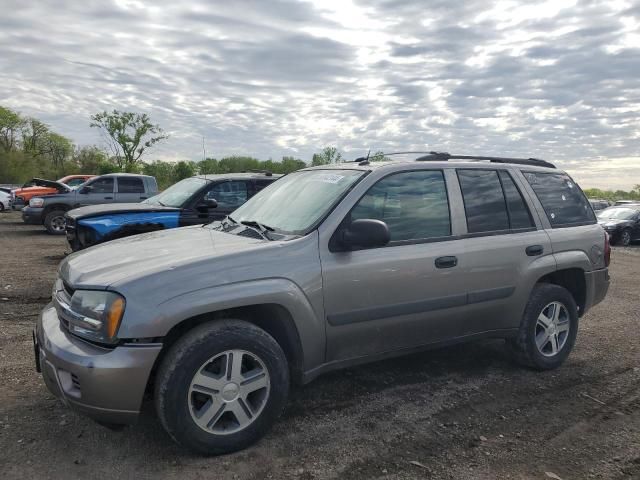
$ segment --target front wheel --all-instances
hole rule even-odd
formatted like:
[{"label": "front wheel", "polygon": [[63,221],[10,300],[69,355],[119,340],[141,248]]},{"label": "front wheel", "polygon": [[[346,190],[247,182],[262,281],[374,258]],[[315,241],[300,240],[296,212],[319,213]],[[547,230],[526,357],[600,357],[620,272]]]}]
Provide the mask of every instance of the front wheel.
[{"label": "front wheel", "polygon": [[155,401],[157,413],[164,428],[177,443],[202,454],[220,454],[240,450],[254,443],[265,434],[283,410],[287,399],[289,387],[289,372],[286,358],[279,344],[265,331],[247,322],[236,320],[224,320],[203,324],[193,329],[175,343],[161,363],[155,383]]},{"label": "front wheel", "polygon": [[65,235],[65,211],[61,210],[55,210],[50,212],[45,216],[44,225],[48,233],[55,235]]},{"label": "front wheel", "polygon": [[568,290],[558,285],[542,283],[535,286],[528,302],[522,319],[518,336],[507,341],[508,348],[518,363],[541,370],[549,370],[559,367],[566,359],[574,346],[577,334],[578,324],[578,312],[574,298]]}]

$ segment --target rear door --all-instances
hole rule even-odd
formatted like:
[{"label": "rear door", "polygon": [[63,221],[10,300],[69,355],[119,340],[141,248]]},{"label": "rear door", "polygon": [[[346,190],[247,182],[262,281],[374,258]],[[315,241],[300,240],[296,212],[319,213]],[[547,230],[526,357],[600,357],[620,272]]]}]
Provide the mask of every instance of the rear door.
[{"label": "rear door", "polygon": [[143,179],[139,177],[117,177],[117,187],[116,202],[121,203],[137,203],[147,198],[144,186]]},{"label": "rear door", "polygon": [[464,336],[518,327],[524,306],[531,290],[526,275],[535,268],[532,264],[537,262],[540,266],[554,265],[550,240],[539,220],[529,208],[511,169],[475,168],[459,168],[456,172],[458,181],[454,188],[459,188],[462,196],[466,226],[466,233],[461,240],[463,245],[458,255],[460,268],[468,295],[468,314],[458,335]]},{"label": "rear door", "polygon": [[113,203],[115,199],[115,181],[114,177],[100,177],[90,181],[84,186],[91,187],[88,189],[81,188],[76,197],[80,205],[91,205],[109,203]]}]

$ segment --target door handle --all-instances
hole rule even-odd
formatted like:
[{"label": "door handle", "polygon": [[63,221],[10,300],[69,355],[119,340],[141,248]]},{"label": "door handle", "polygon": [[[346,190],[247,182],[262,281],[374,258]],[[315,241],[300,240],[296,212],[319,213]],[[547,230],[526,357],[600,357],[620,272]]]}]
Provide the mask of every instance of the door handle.
[{"label": "door handle", "polygon": [[140,198],[141,200],[145,200],[149,197],[143,196],[141,196]]},{"label": "door handle", "polygon": [[114,198],[112,197],[104,197],[104,199],[109,199],[110,200]]},{"label": "door handle", "polygon": [[525,251],[528,256],[537,256],[541,255],[544,251],[544,247],[541,245],[532,245],[527,247]]},{"label": "door handle", "polygon": [[440,257],[435,260],[435,264],[436,268],[451,268],[457,266],[458,259],[454,256],[442,256],[444,257]]}]

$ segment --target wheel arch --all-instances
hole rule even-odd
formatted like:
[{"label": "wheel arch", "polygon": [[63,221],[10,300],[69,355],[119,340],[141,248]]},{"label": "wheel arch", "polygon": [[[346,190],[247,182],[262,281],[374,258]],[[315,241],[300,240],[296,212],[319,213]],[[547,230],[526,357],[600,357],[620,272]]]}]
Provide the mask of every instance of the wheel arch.
[{"label": "wheel arch", "polygon": [[177,340],[194,328],[204,323],[232,319],[242,320],[261,328],[272,336],[280,346],[285,354],[289,367],[291,379],[298,384],[303,382],[304,362],[304,355],[301,340],[293,316],[286,307],[276,303],[262,303],[212,311],[187,318],[173,326],[162,339],[163,347],[152,369],[147,385],[148,390],[152,389],[156,372],[165,357]]},{"label": "wheel arch", "polygon": [[570,267],[572,268],[561,269],[547,274],[538,279],[537,283],[548,283],[561,286],[569,291],[574,299],[578,308],[578,313],[580,317],[584,314],[587,301],[587,284],[585,276],[585,270],[579,267]]}]

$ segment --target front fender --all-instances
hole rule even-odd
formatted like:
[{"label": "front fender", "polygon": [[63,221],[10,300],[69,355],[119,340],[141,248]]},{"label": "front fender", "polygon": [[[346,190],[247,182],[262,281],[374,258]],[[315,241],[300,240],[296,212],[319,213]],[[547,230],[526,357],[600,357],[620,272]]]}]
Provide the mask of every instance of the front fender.
[{"label": "front fender", "polygon": [[175,326],[181,322],[196,316],[228,309],[257,305],[276,304],[286,309],[293,319],[301,343],[305,368],[312,368],[324,362],[325,346],[325,327],[322,312],[316,313],[305,293],[294,283],[284,278],[269,278],[259,280],[229,284],[197,290],[169,298],[157,305],[154,312],[145,311],[143,307],[135,305],[127,305],[122,323],[118,335],[121,339],[163,337]]}]

